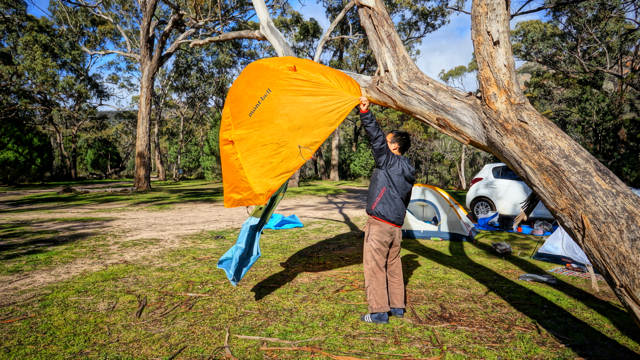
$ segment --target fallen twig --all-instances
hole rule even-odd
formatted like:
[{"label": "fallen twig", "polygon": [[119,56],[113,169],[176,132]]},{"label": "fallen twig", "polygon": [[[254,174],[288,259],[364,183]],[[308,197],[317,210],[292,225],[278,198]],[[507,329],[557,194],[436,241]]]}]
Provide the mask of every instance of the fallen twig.
[{"label": "fallen twig", "polygon": [[293,341],[283,340],[277,338],[273,338],[254,336],[236,335],[232,335],[235,337],[243,339],[254,340],[273,342],[283,343],[286,344],[295,345],[304,342],[317,341],[326,339],[326,337],[318,338],[313,338],[302,340]]},{"label": "fallen twig", "polygon": [[226,352],[226,357],[228,357],[232,359],[236,359],[232,354],[230,350],[228,342],[229,336],[229,327],[227,327],[226,330],[226,332],[224,344],[225,354]]},{"label": "fallen twig", "polygon": [[335,360],[365,360],[367,359],[358,358],[347,356],[334,355],[321,350],[316,348],[304,346],[305,347],[260,347],[260,350],[267,351],[283,350],[288,351],[307,351],[313,353],[318,353]]},{"label": "fallen twig", "polygon": [[135,313],[135,317],[138,318],[140,318],[143,312],[143,311],[147,304],[147,297],[145,296],[141,298],[141,297],[139,294],[137,297],[138,305],[138,307]]},{"label": "fallen twig", "polygon": [[108,309],[106,310],[109,311],[114,311],[116,306],[117,306],[119,300],[117,299],[116,299],[113,305]]},{"label": "fallen twig", "polygon": [[179,302],[171,308],[167,310],[166,311],[159,315],[159,317],[163,317],[170,313],[170,312],[174,310],[183,304],[185,302]]},{"label": "fallen twig", "polygon": [[413,315],[418,323],[419,324],[423,324],[423,321],[415,310],[412,305],[409,304],[408,306],[412,312]]},{"label": "fallen twig", "polygon": [[32,317],[36,316],[34,315],[30,315],[15,319],[7,320],[0,321],[0,323],[10,323],[26,319]]},{"label": "fallen twig", "polygon": [[184,350],[187,348],[187,345],[184,346],[177,351],[177,352],[170,356],[167,360],[172,360]]}]

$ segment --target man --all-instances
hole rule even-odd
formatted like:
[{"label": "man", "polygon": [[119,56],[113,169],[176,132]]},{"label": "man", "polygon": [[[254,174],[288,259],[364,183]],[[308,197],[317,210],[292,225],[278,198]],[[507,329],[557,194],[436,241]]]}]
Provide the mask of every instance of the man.
[{"label": "man", "polygon": [[385,137],[373,114],[369,110],[369,102],[366,97],[360,97],[360,117],[372,147],[375,165],[368,192],[367,209],[368,218],[365,228],[365,234],[363,258],[365,282],[365,289],[369,306],[369,313],[361,317],[362,321],[369,323],[388,324],[389,314],[398,317],[404,317],[405,297],[402,267],[400,256],[402,235],[401,231],[414,182],[415,170],[403,154],[410,148],[410,138],[408,133],[401,131],[393,131]]}]

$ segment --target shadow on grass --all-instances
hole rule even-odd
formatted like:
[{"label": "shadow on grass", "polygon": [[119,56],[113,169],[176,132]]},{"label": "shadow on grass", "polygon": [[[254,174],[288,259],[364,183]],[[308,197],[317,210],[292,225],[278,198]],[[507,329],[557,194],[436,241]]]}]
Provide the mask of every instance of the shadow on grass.
[{"label": "shadow on grass", "polygon": [[[561,276],[557,276],[558,281],[556,285],[550,284],[548,285],[574,299],[593,310],[609,320],[619,331],[627,336],[634,341],[640,344],[640,331],[636,331],[638,327],[625,311],[611,304],[607,301],[601,299],[588,292],[562,280]],[[485,251],[491,256],[505,260],[521,269],[524,273],[528,273],[540,275],[548,273],[547,271],[536,265],[530,262],[515,256],[505,256],[494,253],[490,245],[483,243],[473,243],[474,246]]]},{"label": "shadow on grass", "polygon": [[156,190],[152,189],[147,191],[114,193],[85,193],[67,194],[47,193],[27,196],[17,200],[3,202],[8,207],[0,211],[0,213],[14,213],[49,210],[57,210],[84,205],[117,203],[120,202],[136,206],[182,204],[193,202],[206,203],[216,203],[221,201],[222,197],[222,189],[204,189],[200,190],[186,189],[160,189]]},{"label": "shadow on grass", "polygon": [[[587,358],[603,358],[638,359],[639,355],[616,341],[608,337],[546,298],[489,268],[479,264],[468,257],[461,242],[449,242],[450,256],[422,245],[418,240],[406,239],[403,243],[403,248],[446,267],[463,272],[479,283],[484,285],[518,311],[536,322],[565,345],[581,356]],[[565,291],[562,287],[559,291]]]},{"label": "shadow on grass", "polygon": [[[71,223],[62,225],[53,230],[36,230],[32,228],[30,224],[19,222],[14,222],[3,224],[0,228],[0,260],[7,260],[18,259],[25,256],[30,256],[44,253],[49,251],[55,247],[83,240],[104,233],[100,230],[104,227],[104,222],[112,220],[100,220],[93,222],[81,221],[78,223]],[[59,235],[60,231],[64,231],[66,234]]]}]

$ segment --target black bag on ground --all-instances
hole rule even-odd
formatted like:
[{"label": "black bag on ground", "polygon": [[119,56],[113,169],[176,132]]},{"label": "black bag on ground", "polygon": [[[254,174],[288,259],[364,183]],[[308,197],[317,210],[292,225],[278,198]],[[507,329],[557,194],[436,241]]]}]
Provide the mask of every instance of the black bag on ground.
[{"label": "black bag on ground", "polygon": [[498,224],[499,222],[499,228],[503,230],[510,230],[513,228],[514,218],[510,216],[503,215],[499,215]]}]

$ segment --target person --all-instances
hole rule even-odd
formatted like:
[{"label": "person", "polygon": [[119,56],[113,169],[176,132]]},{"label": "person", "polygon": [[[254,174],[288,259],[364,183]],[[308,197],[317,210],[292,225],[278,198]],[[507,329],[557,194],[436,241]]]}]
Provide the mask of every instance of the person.
[{"label": "person", "polygon": [[404,317],[405,296],[402,266],[400,256],[402,234],[401,230],[415,180],[415,170],[404,155],[411,145],[409,133],[401,131],[393,131],[385,136],[375,118],[369,109],[369,102],[366,97],[360,97],[359,114],[372,148],[375,163],[375,167],[369,187],[366,211],[368,215],[365,231],[363,258],[366,296],[369,307],[369,313],[361,317],[362,321],[369,323],[388,324],[389,316]]}]

